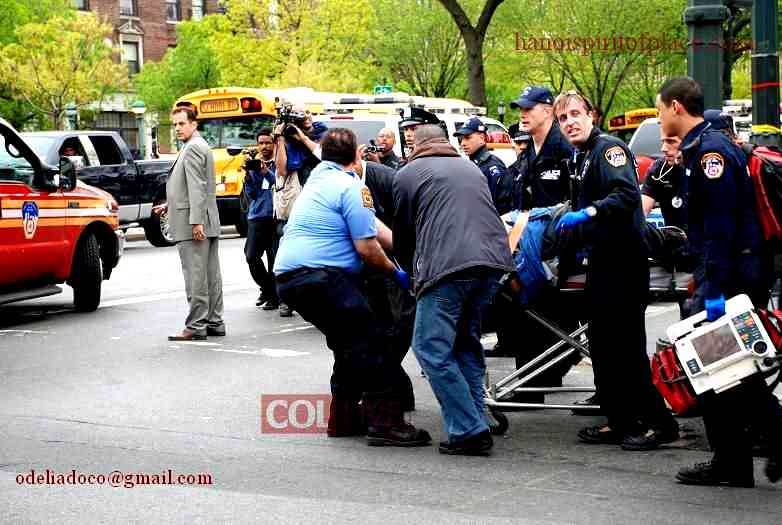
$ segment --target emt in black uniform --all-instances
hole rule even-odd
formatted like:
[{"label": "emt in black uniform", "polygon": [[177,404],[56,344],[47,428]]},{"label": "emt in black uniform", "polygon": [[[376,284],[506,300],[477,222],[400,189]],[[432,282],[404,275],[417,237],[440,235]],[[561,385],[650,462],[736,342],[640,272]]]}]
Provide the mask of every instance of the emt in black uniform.
[{"label": "emt in black uniform", "polygon": [[[756,307],[766,307],[771,278],[770,257],[764,253],[754,199],[754,189],[748,173],[744,153],[724,134],[715,130],[703,119],[704,109],[703,91],[698,83],[686,76],[668,80],[658,92],[656,104],[664,134],[682,137],[681,149],[688,180],[689,237],[692,250],[698,260],[695,272],[696,290],[690,315],[706,309],[708,320],[713,321],[725,315],[725,299],[740,293],[747,293]],[[681,469],[676,477],[683,484],[754,487],[754,476],[750,437],[746,429],[750,423],[767,431],[776,449],[771,451],[765,472],[770,481],[775,482],[782,478],[782,447],[775,401],[763,378],[757,374],[744,380],[742,384],[718,394],[709,392],[698,397],[709,442],[714,453],[711,461]]]},{"label": "emt in black uniform", "polygon": [[574,92],[567,92],[556,99],[554,109],[562,130],[578,152],[574,189],[573,210],[562,217],[558,226],[562,233],[580,226],[588,258],[586,289],[586,316],[589,322],[588,334],[596,388],[602,409],[609,421],[606,425],[584,428],[577,434],[583,442],[598,444],[620,444],[624,450],[651,450],[662,444],[678,439],[678,425],[671,415],[653,384],[646,350],[645,311],[648,300],[649,273],[646,246],[641,232],[643,218],[634,157],[625,144],[617,138],[602,134],[593,124],[593,106],[587,98]]}]

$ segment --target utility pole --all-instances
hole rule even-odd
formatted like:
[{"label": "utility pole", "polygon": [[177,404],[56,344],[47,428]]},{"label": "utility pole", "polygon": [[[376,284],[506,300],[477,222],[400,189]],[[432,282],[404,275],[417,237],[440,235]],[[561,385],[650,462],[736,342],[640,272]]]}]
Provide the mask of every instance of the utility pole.
[{"label": "utility pole", "polygon": [[684,10],[683,18],[688,27],[688,44],[687,55],[688,75],[698,82],[703,88],[706,109],[722,109],[722,74],[724,66],[723,59],[724,42],[723,37],[723,25],[730,15],[730,11],[724,4],[722,0],[688,0],[688,7]]},{"label": "utility pole", "polygon": [[754,0],[752,7],[752,53],[751,57],[752,77],[752,130],[751,143],[763,145],[780,146],[780,100],[778,12],[777,0]]}]

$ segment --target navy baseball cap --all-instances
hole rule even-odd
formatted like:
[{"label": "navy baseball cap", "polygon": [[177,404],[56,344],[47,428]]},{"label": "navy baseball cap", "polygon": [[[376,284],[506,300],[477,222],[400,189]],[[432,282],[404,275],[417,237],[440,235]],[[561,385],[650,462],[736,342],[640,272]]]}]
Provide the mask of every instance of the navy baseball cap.
[{"label": "navy baseball cap", "polygon": [[732,117],[731,116],[716,109],[710,109],[705,111],[703,115],[704,119],[711,124],[711,128],[715,130],[726,130],[733,131]]},{"label": "navy baseball cap", "polygon": [[510,109],[517,109],[521,108],[525,109],[529,109],[540,103],[551,105],[554,103],[554,98],[550,90],[544,86],[527,86],[521,93],[518,98],[510,103]]},{"label": "navy baseball cap", "polygon": [[527,141],[531,139],[531,135],[528,132],[518,131],[512,138],[513,141],[518,143]]},{"label": "navy baseball cap", "polygon": [[485,125],[476,117],[471,118],[463,125],[452,135],[457,136],[463,136],[478,132],[486,133],[487,129]]}]

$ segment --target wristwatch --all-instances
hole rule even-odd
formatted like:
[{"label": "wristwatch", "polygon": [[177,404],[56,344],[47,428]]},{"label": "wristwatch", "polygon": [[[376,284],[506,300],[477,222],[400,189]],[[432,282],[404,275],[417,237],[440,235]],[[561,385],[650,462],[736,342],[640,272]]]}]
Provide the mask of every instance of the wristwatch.
[{"label": "wristwatch", "polygon": [[597,211],[596,207],[592,206],[585,207],[585,211],[588,217],[593,218],[597,215]]}]

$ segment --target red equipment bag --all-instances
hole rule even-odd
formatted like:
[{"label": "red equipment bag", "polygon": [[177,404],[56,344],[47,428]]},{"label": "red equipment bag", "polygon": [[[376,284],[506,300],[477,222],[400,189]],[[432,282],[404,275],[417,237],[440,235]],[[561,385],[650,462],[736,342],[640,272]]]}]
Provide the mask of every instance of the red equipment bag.
[{"label": "red equipment bag", "polygon": [[742,147],[748,158],[748,167],[755,191],[755,198],[759,221],[763,232],[763,236],[766,241],[774,241],[778,242],[782,240],[782,152],[776,148],[747,144]]},{"label": "red equipment bag", "polygon": [[682,415],[697,405],[697,401],[686,374],[680,364],[673,345],[669,345],[654,354],[651,359],[651,368],[653,383],[676,415]]},{"label": "red equipment bag", "polygon": [[782,349],[782,311],[778,310],[769,310],[758,308],[756,312],[761,321],[773,344],[778,354]]}]

